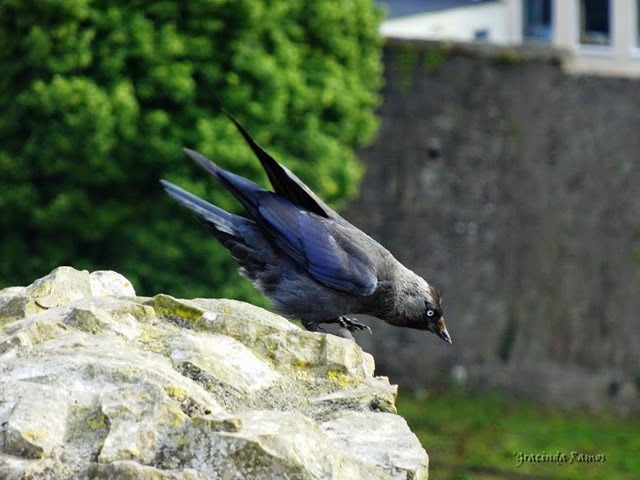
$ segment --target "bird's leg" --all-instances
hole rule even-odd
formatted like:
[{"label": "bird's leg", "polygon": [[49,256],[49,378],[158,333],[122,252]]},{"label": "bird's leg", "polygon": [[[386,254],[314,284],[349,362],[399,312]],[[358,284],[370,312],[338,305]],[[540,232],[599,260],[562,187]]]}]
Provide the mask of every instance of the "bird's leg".
[{"label": "bird's leg", "polygon": [[[339,317],[341,318],[329,321],[320,322],[300,320],[307,331],[329,334],[353,340],[355,340],[351,332],[353,329],[357,329],[361,330],[367,328],[371,333],[371,331],[366,325],[360,324],[344,317],[346,321],[345,323],[342,319],[343,317]],[[320,323],[336,323],[340,325],[339,331],[330,331],[320,326]],[[359,326],[355,327],[351,324],[354,323]]]},{"label": "bird's leg", "polygon": [[371,335],[372,331],[370,327],[353,319],[349,318],[346,316],[341,316],[337,319],[340,326],[350,331],[358,331],[367,330]]},{"label": "bird's leg", "polygon": [[331,332],[320,326],[321,322],[300,320],[302,321],[301,322],[307,331],[331,334],[333,332]]}]

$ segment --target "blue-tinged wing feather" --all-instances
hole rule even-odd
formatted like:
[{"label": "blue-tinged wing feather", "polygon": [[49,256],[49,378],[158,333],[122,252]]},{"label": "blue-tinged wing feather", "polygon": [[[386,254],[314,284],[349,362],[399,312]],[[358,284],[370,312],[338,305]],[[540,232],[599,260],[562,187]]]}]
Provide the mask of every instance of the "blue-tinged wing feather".
[{"label": "blue-tinged wing feather", "polygon": [[[365,251],[349,252],[342,247],[342,233],[336,229],[335,224],[306,213],[300,217],[300,229],[305,252],[309,265],[309,273],[321,282],[339,290],[359,295],[368,295],[372,293],[378,283],[370,260]],[[354,239],[346,239],[350,242]]]},{"label": "blue-tinged wing feather", "polygon": [[279,163],[255,141],[245,128],[227,111],[223,109],[223,112],[234,124],[261,163],[267,174],[276,192],[293,203],[300,207],[323,217],[330,218],[338,216],[325,204],[295,175]]},{"label": "blue-tinged wing feather", "polygon": [[310,212],[304,211],[278,195],[266,194],[260,198],[259,213],[269,225],[278,245],[299,264],[304,266],[315,279],[332,288],[357,295],[370,295],[377,285],[377,280],[371,264],[367,262],[368,257],[364,251],[348,253],[340,244],[341,234],[336,228],[333,220],[320,217]]},{"label": "blue-tinged wing feather", "polygon": [[298,217],[300,213],[299,209],[289,202],[281,197],[270,192],[265,192],[260,198],[258,210],[260,217],[259,223],[269,231],[279,247],[283,250],[299,264],[306,267],[307,263],[303,245],[298,226]]},{"label": "blue-tinged wing feather", "polygon": [[[378,284],[374,264],[364,248],[358,248],[358,231],[349,231],[350,226],[316,197],[296,176],[281,166],[276,174],[271,168],[270,177],[277,177],[282,193],[269,192],[247,179],[222,169],[197,152],[185,148],[185,153],[221,182],[243,205],[250,216],[280,249],[318,281],[334,289],[356,295],[371,295]],[[182,198],[182,203],[188,202],[191,209],[206,209],[205,205],[175,190],[173,196]],[[319,214],[313,213],[318,208]],[[288,189],[295,185],[293,190]]]}]

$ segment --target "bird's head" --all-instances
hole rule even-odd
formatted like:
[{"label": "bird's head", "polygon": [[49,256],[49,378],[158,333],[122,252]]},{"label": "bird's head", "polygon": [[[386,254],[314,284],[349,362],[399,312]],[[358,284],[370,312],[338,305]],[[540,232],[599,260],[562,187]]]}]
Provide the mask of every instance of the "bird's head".
[{"label": "bird's head", "polygon": [[443,340],[451,344],[452,340],[447,330],[443,314],[442,297],[440,291],[429,284],[422,278],[405,268],[402,277],[402,289],[399,297],[403,301],[396,301],[394,313],[403,320],[388,322],[393,324],[432,332]]},{"label": "bird's head", "polygon": [[425,329],[437,335],[437,336],[450,344],[453,342],[447,330],[440,301],[440,296],[438,293],[437,300],[431,301],[425,301],[424,314],[424,323]]}]

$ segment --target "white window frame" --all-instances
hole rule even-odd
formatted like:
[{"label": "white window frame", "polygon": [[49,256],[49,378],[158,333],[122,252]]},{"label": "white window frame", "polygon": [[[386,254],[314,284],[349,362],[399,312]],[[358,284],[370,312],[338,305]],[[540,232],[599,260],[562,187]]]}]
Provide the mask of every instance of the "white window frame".
[{"label": "white window frame", "polygon": [[632,43],[630,46],[630,53],[633,58],[640,58],[640,0],[633,0],[632,9],[631,22],[630,29],[632,37]]}]

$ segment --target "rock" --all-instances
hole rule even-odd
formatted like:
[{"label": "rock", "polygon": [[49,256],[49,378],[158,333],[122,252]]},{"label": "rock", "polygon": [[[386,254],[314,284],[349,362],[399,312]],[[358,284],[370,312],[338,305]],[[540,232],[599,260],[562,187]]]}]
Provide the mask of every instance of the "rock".
[{"label": "rock", "polygon": [[[397,415],[367,411],[346,411],[340,416],[333,420],[323,423],[322,427],[332,439],[344,445],[362,461],[370,465],[381,466],[383,470],[393,478],[428,478],[428,459],[424,456],[416,439],[403,418]],[[386,438],[385,442],[379,442],[380,438]],[[388,446],[393,444],[394,448],[389,450]]]},{"label": "rock", "polygon": [[208,477],[192,469],[187,468],[178,470],[160,470],[156,468],[142,465],[133,461],[118,461],[107,464],[93,464],[85,471],[83,477],[92,480],[108,479],[131,480],[208,480]]},{"label": "rock", "polygon": [[0,304],[7,300],[19,295],[25,288],[26,287],[15,286],[17,287],[10,287],[0,290]]},{"label": "rock", "polygon": [[120,296],[135,296],[135,291],[129,281],[119,273],[111,271],[97,271],[90,274],[86,271],[78,271],[70,267],[63,266],[55,269],[48,275],[36,281],[28,287],[10,287],[0,291],[0,325],[9,320],[35,314],[47,309],[67,304],[75,300],[91,297]]},{"label": "rock", "polygon": [[303,331],[285,319],[240,301],[203,299],[181,300],[163,294],[152,298],[138,298],[128,280],[115,272],[82,272],[63,266],[27,287],[13,287],[0,292],[0,478],[86,479],[272,479],[286,478],[297,479],[427,479],[428,456],[402,418],[395,414],[396,388],[384,377],[374,377],[374,360],[351,340]]},{"label": "rock", "polygon": [[48,275],[35,281],[34,283],[18,292],[15,292],[0,304],[0,324],[12,319],[32,315],[47,309],[66,304],[74,300],[91,297],[90,280],[89,273],[85,271],[78,271],[70,267],[63,266],[55,269]]},{"label": "rock", "polygon": [[122,275],[113,271],[98,271],[90,273],[90,286],[92,296],[135,296],[136,294],[132,284]]},{"label": "rock", "polygon": [[4,427],[5,440],[4,449],[6,453],[23,458],[42,458],[50,455],[55,448],[62,446],[66,428],[67,409],[68,405],[64,398],[64,393],[62,389],[49,387],[44,385],[7,382],[3,382],[3,386],[7,391],[7,397],[13,400],[13,408]]}]

